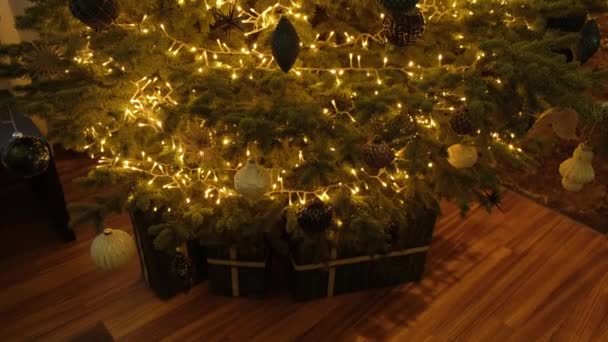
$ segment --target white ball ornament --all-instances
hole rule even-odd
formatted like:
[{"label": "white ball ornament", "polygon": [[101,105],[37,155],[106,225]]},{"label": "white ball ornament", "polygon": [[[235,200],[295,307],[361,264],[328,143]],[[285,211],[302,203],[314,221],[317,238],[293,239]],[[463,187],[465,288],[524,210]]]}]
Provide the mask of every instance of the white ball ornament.
[{"label": "white ball ornament", "polygon": [[133,237],[125,231],[106,228],[102,233],[95,237],[91,245],[90,250],[91,257],[95,265],[102,270],[115,270],[124,266],[132,259],[136,252],[136,247]]},{"label": "white ball ornament", "polygon": [[456,144],[449,147],[447,151],[448,153],[448,162],[453,166],[458,169],[470,168],[477,163],[478,159],[478,152],[475,146],[467,146],[460,144]]},{"label": "white ball ornament", "polygon": [[560,164],[559,171],[562,178],[562,184],[565,189],[572,192],[580,191],[583,187],[585,185],[592,182],[595,178],[595,173],[592,164],[593,157],[594,155],[590,147],[584,144],[580,144],[575,150],[572,158],[570,158]]},{"label": "white ball ornament", "polygon": [[242,195],[253,200],[259,198],[269,191],[271,186],[271,180],[269,172],[265,168],[261,167],[252,159],[250,159],[243,168],[242,168],[235,174],[234,181],[235,189]]}]

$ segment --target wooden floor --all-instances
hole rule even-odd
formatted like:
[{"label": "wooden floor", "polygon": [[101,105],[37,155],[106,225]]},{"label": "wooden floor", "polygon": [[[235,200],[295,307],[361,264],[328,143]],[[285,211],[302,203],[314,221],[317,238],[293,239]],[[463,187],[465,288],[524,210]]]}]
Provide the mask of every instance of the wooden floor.
[{"label": "wooden floor", "polygon": [[[371,291],[295,305],[283,291],[263,301],[215,297],[204,284],[168,302],[161,302],[145,287],[136,261],[118,273],[106,273],[96,270],[89,259],[88,250],[93,233],[90,229],[80,230],[78,242],[63,244],[49,229],[42,211],[22,194],[14,198],[3,190],[0,195],[2,214],[0,233],[3,238],[0,253],[0,341],[37,340],[48,341],[63,340],[102,321],[117,340],[132,341],[153,341],[157,340],[194,341],[327,341],[337,340],[372,341],[608,341],[608,244],[606,237],[512,193],[507,194],[504,204],[505,213],[496,212],[490,215],[481,209],[474,209],[464,220],[453,205],[445,204],[430,254],[426,277],[421,283]],[[72,178],[83,172],[86,162],[70,160],[59,164],[69,201],[79,201],[87,196],[72,183]],[[113,218],[109,224],[117,228],[130,229],[127,216]]]}]

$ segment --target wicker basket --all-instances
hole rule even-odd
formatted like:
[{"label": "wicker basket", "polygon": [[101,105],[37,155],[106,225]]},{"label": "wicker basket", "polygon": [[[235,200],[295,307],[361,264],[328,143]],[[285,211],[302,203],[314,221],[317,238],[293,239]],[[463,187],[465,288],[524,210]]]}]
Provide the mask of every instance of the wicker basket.
[{"label": "wicker basket", "polygon": [[293,255],[302,255],[297,244],[291,244],[291,264],[290,287],[294,298],[300,301],[326,297],[374,288],[397,285],[406,282],[421,280],[424,272],[428,250],[431,242],[437,214],[430,211],[420,216],[416,222],[410,223],[411,229],[403,229],[405,236],[401,236],[401,241],[406,241],[401,249],[394,249],[390,252],[385,254],[366,255],[343,251],[334,248],[329,252],[330,258],[324,262],[318,263],[311,263],[304,259],[296,260]]},{"label": "wicker basket", "polygon": [[206,246],[209,280],[209,285],[213,293],[219,295],[239,297],[239,296],[257,298],[264,297],[268,275],[268,250],[262,240],[260,245],[263,246],[257,253],[249,254],[238,253],[238,249],[232,245],[232,247],[222,246]]}]

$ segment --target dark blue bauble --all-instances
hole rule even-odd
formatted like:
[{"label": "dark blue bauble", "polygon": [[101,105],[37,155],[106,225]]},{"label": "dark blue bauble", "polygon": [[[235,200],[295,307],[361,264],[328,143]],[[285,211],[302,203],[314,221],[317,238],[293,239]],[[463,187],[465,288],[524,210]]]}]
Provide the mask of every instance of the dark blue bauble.
[{"label": "dark blue bauble", "polygon": [[42,174],[48,167],[51,159],[51,155],[48,146],[45,142],[38,138],[28,136],[24,136],[16,134],[12,140],[5,146],[1,150],[0,158],[3,166],[7,171],[15,176],[23,178],[30,178]]},{"label": "dark blue bauble", "polygon": [[595,20],[590,20],[585,23],[582,29],[577,51],[577,59],[583,64],[585,63],[599,50],[601,42],[601,34],[599,26]]},{"label": "dark blue bauble", "polygon": [[104,29],[111,25],[118,16],[119,10],[117,0],[70,0],[69,6],[72,14],[83,23],[97,31]]},{"label": "dark blue bauble", "polygon": [[565,32],[578,32],[581,30],[587,19],[586,13],[581,15],[576,15],[561,17],[551,17],[547,18],[546,24],[546,28],[551,29],[559,30]]},{"label": "dark blue bauble", "polygon": [[419,0],[378,0],[381,5],[386,9],[391,12],[400,12],[409,11],[415,8]]},{"label": "dark blue bauble", "polygon": [[286,17],[282,17],[273,32],[271,38],[271,42],[272,54],[280,68],[286,73],[293,67],[298,57],[300,50],[300,40],[296,30],[292,23]]}]

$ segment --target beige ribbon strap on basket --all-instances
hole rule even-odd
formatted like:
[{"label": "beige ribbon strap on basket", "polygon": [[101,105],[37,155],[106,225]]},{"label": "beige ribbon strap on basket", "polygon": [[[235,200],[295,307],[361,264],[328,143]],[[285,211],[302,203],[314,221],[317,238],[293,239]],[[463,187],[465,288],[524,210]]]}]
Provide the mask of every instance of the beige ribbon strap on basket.
[{"label": "beige ribbon strap on basket", "polygon": [[[336,268],[334,267],[330,267],[329,272],[328,282],[328,286],[327,291],[328,297],[332,297],[334,293],[335,279]],[[332,261],[337,259],[337,250],[334,246],[331,250],[330,258]]]},{"label": "beige ribbon strap on basket", "polygon": [[234,297],[240,296],[239,279],[239,273],[238,271],[239,267],[258,268],[266,268],[266,262],[258,262],[240,261],[236,260],[237,258],[237,251],[236,247],[232,246],[229,250],[229,254],[230,260],[216,259],[208,258],[207,261],[208,264],[224,266],[229,266],[231,269],[231,277],[232,293]]},{"label": "beige ribbon strap on basket", "polygon": [[342,259],[337,259],[337,249],[332,248],[330,256],[330,261],[324,263],[301,265],[297,265],[292,257],[290,256],[291,263],[295,271],[307,271],[328,268],[328,288],[327,293],[329,298],[334,295],[335,279],[336,266],[346,265],[359,263],[367,261],[375,260],[393,257],[403,256],[429,251],[429,246],[423,246],[389,253],[380,255],[364,256]]}]

